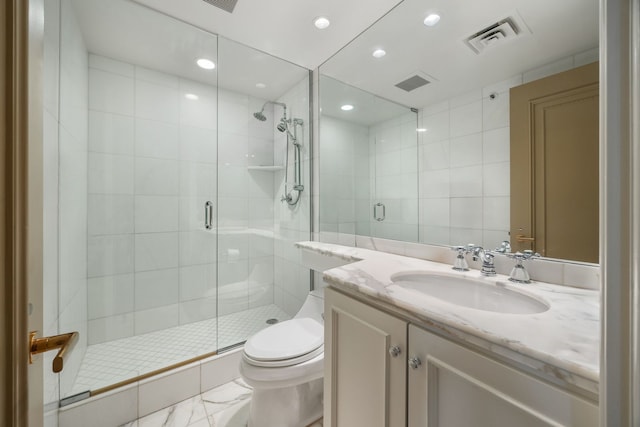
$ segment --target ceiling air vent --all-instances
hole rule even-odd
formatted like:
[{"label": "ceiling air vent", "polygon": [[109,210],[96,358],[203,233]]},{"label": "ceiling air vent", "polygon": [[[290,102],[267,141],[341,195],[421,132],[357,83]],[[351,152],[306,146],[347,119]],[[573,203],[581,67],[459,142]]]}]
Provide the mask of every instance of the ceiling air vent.
[{"label": "ceiling air vent", "polygon": [[202,0],[205,2],[213,6],[221,9],[227,12],[232,13],[236,5],[237,1],[238,0]]},{"label": "ceiling air vent", "polygon": [[476,54],[480,54],[486,49],[502,43],[516,37],[521,33],[523,26],[518,25],[513,17],[509,17],[489,26],[467,38],[465,42]]},{"label": "ceiling air vent", "polygon": [[413,76],[408,78],[404,80],[395,85],[395,86],[408,92],[410,92],[418,88],[426,85],[430,83],[430,81],[418,75]]}]

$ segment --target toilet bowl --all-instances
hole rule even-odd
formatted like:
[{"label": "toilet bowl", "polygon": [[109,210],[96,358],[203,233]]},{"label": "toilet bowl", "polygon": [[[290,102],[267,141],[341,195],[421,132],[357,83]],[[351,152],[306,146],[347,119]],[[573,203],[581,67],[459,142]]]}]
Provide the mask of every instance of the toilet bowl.
[{"label": "toilet bowl", "polygon": [[245,343],[243,355],[240,365],[240,374],[243,380],[254,389],[249,411],[248,427],[302,427],[307,426],[321,417],[323,408],[322,401],[324,365],[324,343],[323,298],[322,290],[315,290],[308,295],[305,302],[294,318],[271,326],[250,337]]}]

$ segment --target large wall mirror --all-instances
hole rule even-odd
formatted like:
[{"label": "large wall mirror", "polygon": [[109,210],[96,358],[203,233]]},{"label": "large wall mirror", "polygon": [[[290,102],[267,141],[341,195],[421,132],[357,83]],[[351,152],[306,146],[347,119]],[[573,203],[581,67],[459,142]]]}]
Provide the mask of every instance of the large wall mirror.
[{"label": "large wall mirror", "polygon": [[[332,199],[335,203],[321,206],[320,231],[355,234],[440,245],[457,245],[472,242],[492,249],[509,240],[514,250],[534,249],[546,257],[593,263],[598,262],[598,4],[597,0],[543,1],[461,0],[405,0],[320,67],[321,128],[320,141],[320,199]],[[338,173],[331,176],[330,167],[339,157],[343,169],[355,175],[353,191],[349,194]],[[373,188],[381,179],[381,171],[396,177],[384,180],[385,194],[377,195]],[[367,105],[354,105],[348,96],[358,90]],[[339,214],[355,212],[350,224],[340,223]],[[399,109],[396,115],[385,110],[386,102]],[[331,106],[353,105],[353,110],[343,111]],[[399,203],[387,203],[391,193]],[[350,155],[331,157],[342,150]],[[393,141],[394,146],[384,146],[383,140]],[[369,121],[362,121],[358,108]],[[393,131],[376,132],[385,127]],[[352,205],[345,202],[352,195]]]}]

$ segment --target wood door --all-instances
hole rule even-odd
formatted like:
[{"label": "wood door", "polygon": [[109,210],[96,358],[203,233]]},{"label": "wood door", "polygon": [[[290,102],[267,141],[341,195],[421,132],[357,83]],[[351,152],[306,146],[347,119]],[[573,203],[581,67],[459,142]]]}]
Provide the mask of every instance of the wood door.
[{"label": "wood door", "polygon": [[511,148],[511,243],[513,250],[531,249],[547,257],[597,263],[599,251],[599,104],[598,63],[594,63],[513,88],[510,92]]},{"label": "wood door", "polygon": [[458,427],[463,426],[486,427],[552,427],[566,426],[595,427],[599,426],[598,403],[572,394],[426,331],[409,324],[409,358],[417,358],[422,362],[414,369],[408,371],[408,427]]},{"label": "wood door", "polygon": [[[407,323],[335,291],[328,287],[325,291],[325,370],[324,427],[397,427],[406,425],[406,345]],[[398,353],[393,357],[389,350],[393,347],[397,347]]]}]

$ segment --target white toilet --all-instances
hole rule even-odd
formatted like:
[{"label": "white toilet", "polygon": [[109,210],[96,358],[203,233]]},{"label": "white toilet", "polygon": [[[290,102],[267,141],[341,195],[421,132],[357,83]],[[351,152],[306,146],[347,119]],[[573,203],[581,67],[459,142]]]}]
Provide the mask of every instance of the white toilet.
[{"label": "white toilet", "polygon": [[323,409],[322,397],[323,393],[324,351],[323,293],[321,289],[313,291],[308,295],[304,304],[294,318],[271,326],[250,337],[246,342],[240,367],[240,374],[244,381],[253,388],[253,396],[250,404],[249,427],[305,427],[321,417]]}]

